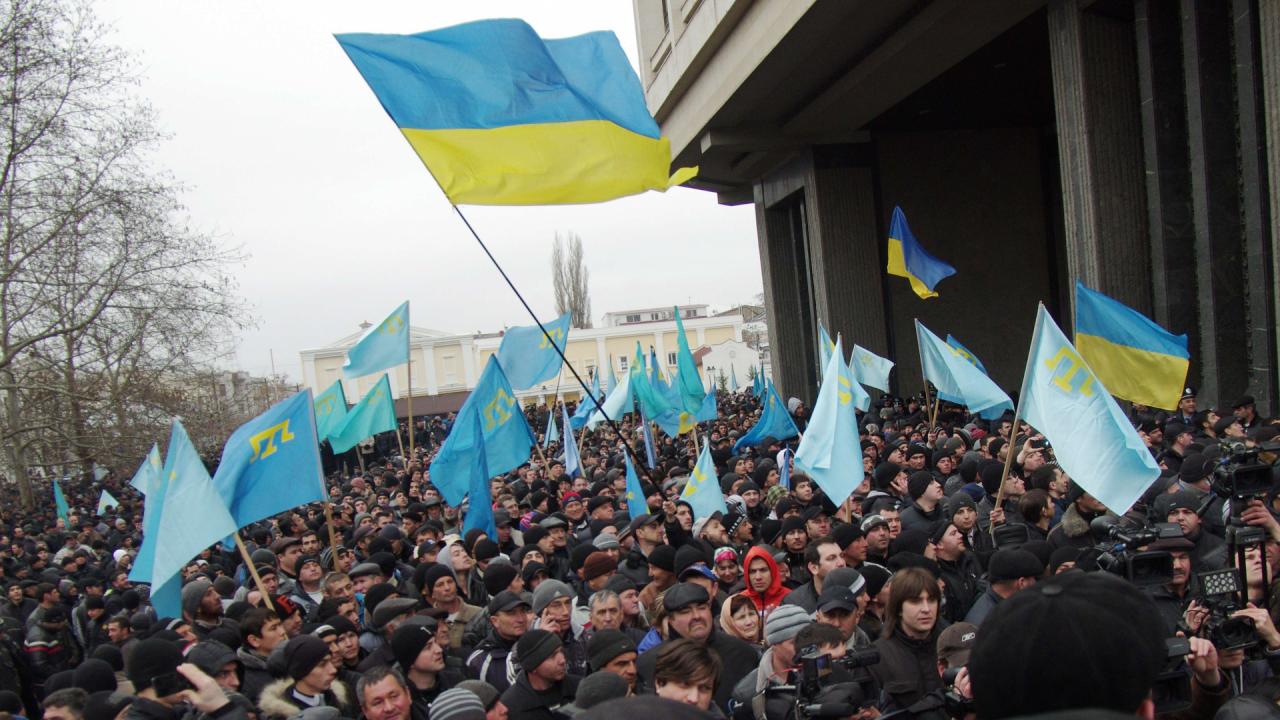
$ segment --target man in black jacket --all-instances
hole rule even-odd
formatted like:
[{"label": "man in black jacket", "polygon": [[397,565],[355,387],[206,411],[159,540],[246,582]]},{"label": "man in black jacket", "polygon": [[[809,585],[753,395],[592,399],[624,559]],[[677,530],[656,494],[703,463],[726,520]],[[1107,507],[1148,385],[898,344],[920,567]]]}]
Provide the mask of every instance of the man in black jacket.
[{"label": "man in black jacket", "polygon": [[552,633],[542,630],[532,630],[525,634],[516,645],[516,649],[520,670],[515,683],[502,694],[501,701],[507,707],[509,720],[555,720],[558,716],[557,709],[573,701],[580,677],[568,673],[567,664],[559,637]]},{"label": "man in black jacket", "polygon": [[453,687],[464,679],[458,672],[446,669],[443,648],[435,640],[435,631],[420,623],[405,623],[396,629],[389,640],[398,668],[406,679],[412,703],[411,712],[412,720],[428,720],[430,706],[442,692]]},{"label": "man in black jacket", "polygon": [[[686,638],[703,644],[717,652],[723,662],[714,699],[715,704],[723,710],[731,696],[733,688],[741,678],[756,669],[760,657],[757,649],[743,641],[717,630],[711,618],[710,599],[706,589],[693,583],[679,583],[667,591],[663,598],[663,605],[668,617],[669,633],[665,644],[681,638]],[[654,687],[654,669],[660,645],[641,655],[638,663],[639,687],[642,691],[652,692]]]},{"label": "man in black jacket", "polygon": [[495,687],[500,693],[512,685],[508,669],[508,659],[520,637],[528,630],[528,617],[531,605],[518,595],[510,591],[504,591],[497,594],[490,602],[488,609],[489,632],[468,656],[466,662],[469,676],[483,681]]}]

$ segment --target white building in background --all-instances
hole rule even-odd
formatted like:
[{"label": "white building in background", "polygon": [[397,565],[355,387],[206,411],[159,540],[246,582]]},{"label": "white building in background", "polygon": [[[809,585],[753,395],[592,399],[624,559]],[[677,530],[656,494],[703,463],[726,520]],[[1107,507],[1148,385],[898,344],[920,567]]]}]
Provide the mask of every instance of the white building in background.
[{"label": "white building in background", "polygon": [[[498,351],[503,332],[456,334],[413,325],[410,334],[413,410],[415,416],[456,411],[473,389],[488,359]],[[594,372],[612,372],[617,379],[628,371],[638,343],[647,358],[652,347],[668,376],[675,371],[678,340],[671,306],[606,313],[603,328],[571,329],[564,353],[569,363],[587,382]],[[752,363],[760,367],[760,360],[746,360],[746,354],[755,352],[744,343],[742,314],[710,316],[707,305],[681,306],[682,320],[689,344],[697,360],[729,343],[735,355],[715,367],[729,367],[728,362],[734,362],[741,386],[749,384],[747,369]],[[360,329],[325,346],[303,350],[300,355],[304,385],[319,393],[341,378],[347,349],[357,342],[365,330]],[[579,398],[581,389],[567,367],[559,377],[535,388],[517,389],[516,396],[521,399]],[[410,373],[405,365],[388,371],[398,416],[407,416]],[[354,403],[381,378],[377,375],[342,382],[348,404]],[[701,370],[704,385],[708,380],[707,370]],[[607,387],[608,381],[602,376],[601,387]],[[656,314],[662,319],[647,319]]]},{"label": "white building in background", "polygon": [[742,340],[728,340],[712,346],[697,355],[704,377],[717,379],[722,371],[726,378],[736,376],[740,390],[750,386],[752,368],[756,372],[762,372],[761,353]]}]

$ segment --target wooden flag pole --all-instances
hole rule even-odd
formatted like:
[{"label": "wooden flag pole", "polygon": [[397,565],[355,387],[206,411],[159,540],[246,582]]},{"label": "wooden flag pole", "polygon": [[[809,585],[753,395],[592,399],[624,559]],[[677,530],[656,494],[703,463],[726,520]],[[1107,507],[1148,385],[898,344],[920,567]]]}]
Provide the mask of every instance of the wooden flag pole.
[{"label": "wooden flag pole", "polygon": [[266,589],[262,580],[242,539],[238,529],[233,534],[233,539],[248,570],[259,591],[262,595],[266,604],[266,607],[274,612],[275,608],[269,593]]},{"label": "wooden flag pole", "polygon": [[357,444],[355,448],[357,453],[357,457],[361,474],[365,474],[366,470],[365,465],[362,454],[360,451],[359,444]]},{"label": "wooden flag pole", "polygon": [[[1012,461],[1015,453],[1015,449],[1014,445],[1016,440],[1020,418],[1020,404],[1015,410],[1013,423],[1011,427],[1009,440],[1007,445],[1008,451],[1003,467],[1000,484],[994,504],[992,509],[1002,508],[1002,503],[1005,485],[1011,470]],[[994,539],[995,522],[990,522],[989,531]]]},{"label": "wooden flag pole", "polygon": [[339,547],[332,510],[332,502],[327,499],[324,503],[324,510],[326,523],[328,527],[328,532],[332,555],[331,570],[336,571],[337,567]]},{"label": "wooden flag pole", "polygon": [[409,461],[408,456],[405,455],[405,450],[401,433],[397,425],[396,432],[397,440],[401,456],[405,458],[406,469]]},{"label": "wooden flag pole", "polygon": [[936,427],[936,420],[940,403],[940,398],[935,397],[932,404],[932,411],[930,415],[929,429]]}]

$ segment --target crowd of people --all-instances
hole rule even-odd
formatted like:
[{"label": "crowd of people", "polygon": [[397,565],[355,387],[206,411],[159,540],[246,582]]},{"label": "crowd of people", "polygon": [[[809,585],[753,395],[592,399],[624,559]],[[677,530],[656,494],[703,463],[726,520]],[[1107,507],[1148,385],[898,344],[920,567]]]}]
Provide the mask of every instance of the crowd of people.
[{"label": "crowd of people", "polygon": [[[797,438],[767,438],[755,447],[734,447],[761,414],[751,393],[720,393],[718,419],[703,426],[729,512],[699,517],[680,496],[696,459],[692,438],[658,435],[650,468],[634,415],[581,434],[581,472],[568,474],[557,442],[490,484],[496,533],[463,529],[465,508],[450,506],[433,485],[428,463],[449,433],[451,416],[418,419],[411,458],[399,457],[386,442],[364,471],[345,472],[339,457],[328,479],[333,523],[320,505],[301,507],[242,530],[250,561],[218,545],[205,550],[183,570],[180,617],[158,617],[145,586],[128,578],[143,529],[143,499],[121,475],[64,480],[71,513],[58,519],[52,502],[26,513],[9,485],[0,518],[0,567],[7,589],[0,616],[0,717],[75,720],[279,719],[478,720],[668,716],[783,720],[822,717],[1008,718],[1079,708],[1089,717],[1280,718],[1280,593],[1271,581],[1280,569],[1280,505],[1274,492],[1245,492],[1246,480],[1274,489],[1274,442],[1280,426],[1259,416],[1248,396],[1228,408],[1200,409],[1191,387],[1173,414],[1132,407],[1132,419],[1164,473],[1133,508],[1105,508],[1058,466],[1046,438],[1009,416],[988,423],[956,407],[886,396],[860,419],[863,484],[838,504],[788,459]],[[636,451],[644,498],[627,498],[624,452]],[[547,409],[530,407],[526,416],[542,440]],[[94,509],[104,488],[121,503],[99,516]],[[1235,578],[1247,603],[1219,590],[1222,578]],[[787,405],[802,432],[808,410],[794,398]]]}]

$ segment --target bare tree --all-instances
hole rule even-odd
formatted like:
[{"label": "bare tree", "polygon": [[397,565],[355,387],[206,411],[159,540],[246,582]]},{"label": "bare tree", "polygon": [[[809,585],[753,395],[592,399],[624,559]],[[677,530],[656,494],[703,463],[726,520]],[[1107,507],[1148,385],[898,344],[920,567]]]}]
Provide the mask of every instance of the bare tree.
[{"label": "bare tree", "polygon": [[159,138],[150,109],[134,97],[128,57],[101,41],[104,33],[85,0],[12,0],[0,9],[0,403],[0,437],[7,474],[17,482],[24,506],[35,502],[27,473],[35,467],[63,472],[89,469],[95,459],[137,462],[170,417],[181,409],[182,377],[209,359],[208,349],[240,328],[244,315],[225,267],[240,257],[182,225],[178,186],[149,168],[144,156]]},{"label": "bare tree", "polygon": [[589,286],[589,271],[585,265],[581,237],[571,231],[567,236],[567,252],[564,240],[557,232],[552,251],[552,268],[557,314],[571,313],[571,326],[577,328],[592,328]]}]

